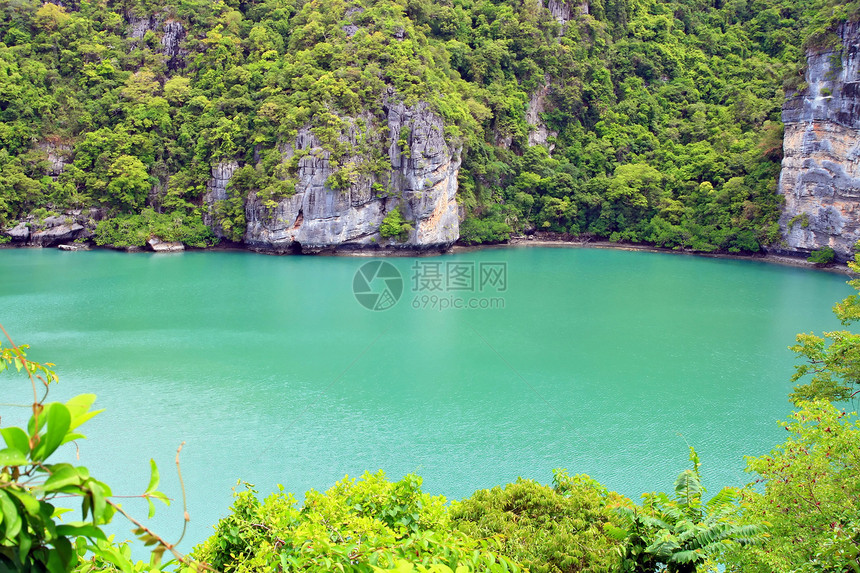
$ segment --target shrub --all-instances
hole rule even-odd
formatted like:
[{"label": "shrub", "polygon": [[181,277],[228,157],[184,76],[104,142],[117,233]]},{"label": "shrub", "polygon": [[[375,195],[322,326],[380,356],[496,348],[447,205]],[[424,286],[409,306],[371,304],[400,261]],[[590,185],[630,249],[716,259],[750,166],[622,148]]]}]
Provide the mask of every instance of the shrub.
[{"label": "shrub", "polygon": [[509,240],[512,229],[506,222],[496,217],[481,219],[474,217],[469,217],[460,226],[460,242],[469,245],[473,245],[485,243],[499,243]]},{"label": "shrub", "polygon": [[151,209],[145,209],[140,215],[126,215],[100,221],[97,225],[95,233],[95,243],[101,246],[107,245],[117,247],[144,246],[151,237],[157,237],[165,241],[181,242],[189,246],[201,248],[213,245],[216,240],[210,229],[202,221],[199,215],[187,215],[178,211],[170,213],[156,213]]},{"label": "shrub", "polygon": [[608,492],[604,487],[585,475],[568,476],[564,471],[556,471],[554,488],[521,478],[505,486],[475,492],[470,498],[452,505],[451,518],[458,529],[473,537],[497,537],[502,540],[502,552],[526,567],[533,573],[552,573],[566,571],[609,572],[617,569],[620,543],[608,536],[604,528],[615,516],[609,507],[624,500],[620,495]]},{"label": "shrub", "polygon": [[807,259],[807,261],[820,265],[825,265],[834,261],[835,257],[835,251],[831,248],[826,246],[813,251]]},{"label": "shrub", "polygon": [[410,232],[414,230],[413,224],[405,219],[399,207],[397,207],[387,213],[382,222],[379,229],[380,235],[384,238],[392,238],[398,241],[402,242],[407,240]]},{"label": "shrub", "polygon": [[860,443],[860,425],[855,414],[848,414],[825,401],[801,402],[789,420],[780,423],[788,432],[788,439],[765,456],[747,458],[748,471],[758,474],[759,479],[742,491],[746,520],[765,520],[771,524],[769,537],[760,545],[733,552],[727,571],[735,572],[808,571],[857,571],[860,566],[860,463],[857,454]]},{"label": "shrub", "polygon": [[215,534],[194,550],[195,557],[224,573],[283,570],[334,571],[412,570],[409,563],[418,563],[436,570],[443,566],[456,570],[494,570],[519,571],[517,564],[497,553],[494,542],[473,539],[458,531],[452,532],[444,497],[427,495],[421,491],[421,477],[411,474],[396,482],[387,481],[382,471],[375,474],[365,473],[360,480],[345,478],[323,494],[312,490],[307,492],[302,509],[297,508],[295,498],[282,490],[271,495],[261,502],[247,483],[245,491],[235,493],[231,513],[217,524]]},{"label": "shrub", "polygon": [[[68,460],[74,459],[70,454],[61,454],[63,444],[84,439],[79,428],[99,412],[91,410],[96,396],[89,394],[76,395],[64,403],[47,401],[50,385],[59,379],[49,363],[40,364],[26,358],[26,346],[16,346],[10,342],[11,347],[0,346],[0,372],[16,370],[25,373],[33,387],[34,401],[31,405],[32,416],[24,427],[6,425],[0,430],[5,446],[0,452],[0,537],[0,571],[48,571],[52,573],[71,571],[78,565],[82,571],[93,570],[86,565],[98,561],[103,569],[133,571],[133,566],[127,548],[114,546],[102,529],[118,512],[137,525],[136,535],[148,545],[154,545],[152,571],[160,571],[158,563],[167,546],[163,540],[142,527],[113,499],[110,487],[90,474],[86,467],[57,461],[57,454]],[[150,483],[141,497],[149,501],[151,518],[155,508],[152,502],[157,499],[168,504],[168,498],[158,490],[159,474],[152,460]],[[58,518],[65,510],[55,505],[62,498],[64,507],[72,500],[80,501],[82,521]]]}]

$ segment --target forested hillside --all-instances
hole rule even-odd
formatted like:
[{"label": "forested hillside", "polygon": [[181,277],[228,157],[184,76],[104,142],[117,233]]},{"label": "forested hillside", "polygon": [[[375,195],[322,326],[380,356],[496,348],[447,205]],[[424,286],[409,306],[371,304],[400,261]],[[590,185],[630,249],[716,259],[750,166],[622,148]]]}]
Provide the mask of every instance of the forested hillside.
[{"label": "forested hillside", "polygon": [[[343,138],[351,121],[375,126],[384,104],[425,102],[445,122],[445,142],[462,151],[458,197],[462,209],[461,240],[468,243],[503,240],[513,232],[543,230],[707,251],[753,252],[779,239],[777,182],[782,146],[780,111],[786,92],[801,87],[806,46],[834,43],[833,24],[857,16],[857,4],[820,0],[589,0],[570,4],[532,0],[225,0],[171,0],[77,1],[0,0],[0,227],[10,228],[28,214],[39,220],[72,209],[99,207],[96,242],[117,245],[139,244],[151,234],[201,247],[216,241],[202,219],[219,224],[229,238],[241,240],[248,192],[264,203],[294,194],[301,151],[288,157],[283,148],[308,127],[339,169],[325,182],[334,194],[364,175],[383,181],[386,164],[377,145]],[[228,198],[206,207],[202,200],[215,163],[233,160],[243,166],[231,180]],[[404,143],[409,133],[380,133],[381,138]],[[359,166],[344,159],[357,153],[366,159]]]}]

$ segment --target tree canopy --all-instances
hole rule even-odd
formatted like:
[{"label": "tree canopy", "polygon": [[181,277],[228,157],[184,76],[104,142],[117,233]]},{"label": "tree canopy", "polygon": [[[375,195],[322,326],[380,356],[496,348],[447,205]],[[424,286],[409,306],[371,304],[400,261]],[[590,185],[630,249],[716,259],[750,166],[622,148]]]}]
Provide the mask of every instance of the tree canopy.
[{"label": "tree canopy", "polygon": [[[291,194],[296,170],[279,151],[307,126],[335,157],[353,151],[372,158],[384,151],[367,142],[351,150],[341,136],[349,118],[380,115],[385,101],[425,102],[444,119],[448,141],[465,148],[458,195],[468,217],[463,233],[466,242],[502,241],[512,233],[536,229],[706,251],[754,252],[778,239],[776,179],[781,157],[781,107],[786,93],[801,87],[806,47],[834,44],[834,23],[858,16],[856,3],[827,0],[746,0],[738,3],[691,0],[594,0],[562,6],[558,19],[538,0],[249,0],[154,0],[50,2],[0,0],[0,226],[8,225],[37,208],[106,207],[112,216],[135,214],[147,207],[163,212],[179,211],[197,221],[212,163],[233,159],[256,170],[252,188],[270,201]],[[212,213],[238,239],[243,227],[232,203]],[[56,173],[58,158],[66,167]]]}]

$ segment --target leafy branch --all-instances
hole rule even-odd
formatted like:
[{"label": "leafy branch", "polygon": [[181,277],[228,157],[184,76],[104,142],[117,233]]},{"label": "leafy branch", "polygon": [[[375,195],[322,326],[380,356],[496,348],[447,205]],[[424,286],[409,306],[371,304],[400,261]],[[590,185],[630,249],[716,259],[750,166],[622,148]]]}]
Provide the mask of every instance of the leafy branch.
[{"label": "leafy branch", "polygon": [[[4,326],[0,327],[10,346],[5,348],[0,340],[0,372],[13,369],[27,374],[33,391],[32,414],[26,427],[2,426],[0,432],[6,447],[0,450],[0,569],[61,573],[73,570],[87,550],[94,558],[125,572],[133,571],[130,555],[112,544],[102,529],[119,512],[136,526],[134,532],[147,546],[154,545],[151,561],[152,568],[157,569],[164,552],[169,550],[180,563],[194,567],[185,557],[175,550],[176,543],[167,542],[125,511],[116,501],[109,486],[91,475],[86,467],[65,463],[54,463],[49,460],[62,445],[85,438],[78,429],[101,411],[91,409],[96,397],[92,394],[77,395],[64,403],[47,401],[49,385],[59,380],[50,363],[41,364],[26,357],[27,345],[15,345]],[[160,478],[156,464],[152,459],[150,481],[141,497],[149,503],[149,518],[155,513],[154,499],[169,505],[170,499],[158,489]],[[61,522],[61,515],[71,510],[54,505],[56,499],[71,498],[80,499],[81,521]],[[182,484],[185,526],[189,520],[184,488]],[[182,480],[179,462],[180,446],[177,450],[176,463],[181,485]],[[45,389],[39,398],[39,386]]]}]

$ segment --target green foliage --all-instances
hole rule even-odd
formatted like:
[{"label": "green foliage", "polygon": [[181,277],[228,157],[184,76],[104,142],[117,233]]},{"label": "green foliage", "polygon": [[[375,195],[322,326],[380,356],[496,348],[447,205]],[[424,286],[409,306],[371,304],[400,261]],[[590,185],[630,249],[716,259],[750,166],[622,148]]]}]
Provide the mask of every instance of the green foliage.
[{"label": "green foliage", "polygon": [[675,481],[674,495],[655,493],[644,494],[642,507],[619,506],[617,511],[624,525],[614,531],[616,537],[624,540],[621,571],[635,573],[662,570],[672,573],[695,573],[703,565],[731,547],[744,547],[758,543],[764,536],[766,529],[761,521],[741,523],[736,491],[726,487],[705,504],[703,500],[704,489],[699,472],[700,461],[692,446],[689,453],[694,469],[683,471]]},{"label": "green foliage", "polygon": [[211,210],[211,213],[217,223],[221,228],[224,235],[228,240],[235,242],[242,242],[246,228],[246,224],[244,202],[238,195],[224,200],[219,200],[215,202]]},{"label": "green foliage", "polygon": [[339,190],[344,191],[349,189],[357,180],[358,174],[355,164],[353,162],[349,162],[329,176],[326,181],[326,186],[333,190]]},{"label": "green foliage", "polygon": [[152,182],[143,163],[138,158],[127,155],[121,155],[111,164],[107,171],[108,180],[107,191],[111,204],[126,212],[133,211],[141,207],[148,193],[152,186]]},{"label": "green foliage", "polygon": [[[824,332],[822,337],[809,332],[796,335],[796,344],[789,348],[800,358],[804,358],[806,363],[795,366],[796,371],[791,380],[796,382],[811,374],[809,382],[795,386],[789,397],[795,404],[813,400],[846,401],[853,397],[860,382],[860,335],[847,330]],[[844,325],[849,325],[860,319],[860,299],[855,293],[834,306],[833,311]],[[860,272],[860,255],[855,255],[855,261],[847,263],[854,272]],[[854,279],[847,283],[857,290],[860,290],[860,279]]]},{"label": "green foliage", "polygon": [[210,229],[204,225],[199,215],[189,216],[180,211],[169,213],[157,213],[151,209],[144,209],[139,215],[125,215],[103,220],[97,224],[95,234],[95,243],[101,246],[125,247],[144,246],[150,238],[156,237],[164,241],[181,242],[188,246],[202,248],[215,244],[216,240]]},{"label": "green foliage", "polygon": [[807,259],[810,262],[820,265],[825,265],[831,263],[835,258],[835,251],[831,248],[826,246],[813,251]]},{"label": "green foliage", "polygon": [[742,492],[745,521],[768,522],[770,535],[760,544],[733,553],[728,571],[750,573],[834,571],[856,571],[860,566],[860,472],[857,453],[860,448],[860,424],[854,414],[848,415],[826,402],[801,402],[789,421],[781,423],[789,433],[788,439],[765,456],[747,458],[748,470],[761,476]]},{"label": "green foliage", "polygon": [[474,217],[470,217],[464,220],[460,227],[460,242],[467,245],[471,245],[485,243],[497,243],[504,242],[510,239],[511,231],[511,227],[498,215],[482,218]]},{"label": "green foliage", "polygon": [[[240,241],[244,232],[243,205],[252,191],[267,207],[295,191],[296,162],[279,167],[281,150],[308,127],[336,169],[327,186],[344,190],[365,175],[383,186],[389,148],[399,149],[408,163],[416,131],[412,122],[396,133],[386,133],[388,108],[423,101],[444,120],[446,141],[463,149],[459,199],[468,212],[463,234],[467,243],[501,241],[511,232],[538,229],[705,251],[756,252],[779,237],[774,230],[781,205],[775,186],[781,158],[783,84],[801,87],[805,45],[840,47],[832,34],[838,22],[857,17],[856,2],[775,0],[766,6],[750,2],[691,3],[685,0],[594,1],[589,10],[561,26],[539,3],[496,0],[437,3],[420,0],[364,0],[351,4],[335,0],[289,3],[261,0],[237,3],[198,0],[75,4],[75,9],[29,2],[0,3],[0,226],[21,218],[35,208],[104,206],[125,214],[137,214],[147,206],[191,215],[201,202],[212,163],[234,160],[257,171],[254,186],[241,185],[211,213],[230,239]],[[133,39],[128,32],[127,15],[146,16],[163,13],[187,30],[178,55],[164,50],[162,28]],[[542,94],[542,121],[551,136],[552,157],[545,146],[530,146],[527,110],[534,94]],[[60,175],[53,173],[48,149],[66,149],[70,162]]]},{"label": "green foliage", "polygon": [[421,478],[410,474],[396,482],[387,481],[382,472],[364,475],[360,480],[345,478],[325,493],[307,492],[303,506],[299,510],[292,495],[278,491],[261,502],[251,487],[235,493],[230,515],[218,522],[215,534],[193,551],[196,558],[225,573],[275,570],[340,571],[448,571],[444,567],[459,571],[519,571],[519,567],[511,560],[500,555],[494,541],[474,540],[452,529],[443,497],[424,494],[420,489]]},{"label": "green foliage", "polygon": [[413,225],[405,219],[399,206],[387,212],[379,228],[380,235],[384,238],[392,238],[401,242],[407,240],[410,234],[414,229]]},{"label": "green foliage", "polygon": [[[16,370],[27,375],[33,388],[34,400],[31,417],[25,427],[9,426],[0,427],[0,432],[6,447],[0,450],[0,568],[11,571],[47,571],[53,573],[72,571],[87,552],[103,563],[127,571],[131,571],[131,561],[128,554],[117,550],[107,539],[101,526],[110,522],[117,511],[124,512],[111,498],[112,492],[108,485],[92,476],[85,467],[51,460],[59,448],[72,441],[84,439],[79,428],[99,412],[90,410],[96,396],[89,394],[78,395],[64,403],[47,401],[49,386],[59,380],[49,364],[40,364],[26,358],[26,346],[3,347],[0,343],[0,372]],[[153,461],[150,482],[143,495],[154,512],[153,499],[168,503],[168,498],[158,490],[159,474]],[[58,499],[72,499],[80,502],[81,521],[60,519],[60,515],[67,511],[55,504]],[[141,538],[158,543],[152,554],[156,565],[167,546],[148,532],[140,530]]]},{"label": "green foliage", "polygon": [[584,475],[569,476],[564,471],[556,471],[554,489],[530,480],[520,479],[503,487],[477,491],[469,498],[451,506],[451,520],[458,530],[474,538],[497,538],[501,540],[500,551],[520,563],[534,573],[555,573],[564,571],[603,572],[615,571],[618,565],[617,542],[607,535],[606,528],[615,516],[609,507],[622,501],[621,497]]}]

